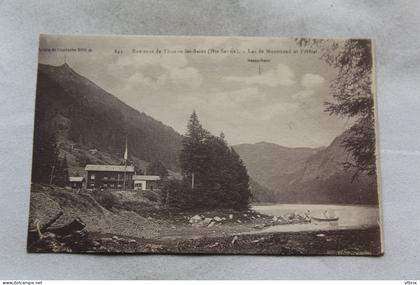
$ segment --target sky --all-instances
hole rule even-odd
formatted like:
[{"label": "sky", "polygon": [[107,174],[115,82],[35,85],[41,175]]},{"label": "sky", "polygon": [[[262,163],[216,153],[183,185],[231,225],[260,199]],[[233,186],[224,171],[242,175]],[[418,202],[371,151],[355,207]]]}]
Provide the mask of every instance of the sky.
[{"label": "sky", "polygon": [[324,112],[324,102],[333,100],[329,91],[329,85],[336,75],[336,71],[322,60],[320,51],[303,49],[292,39],[280,38],[179,37],[74,36],[43,35],[40,39],[39,63],[61,66],[65,61],[76,71],[132,107],[174,128],[178,132],[184,135],[189,116],[195,110],[203,126],[215,135],[223,132],[229,144],[254,143],[264,141],[290,147],[319,147],[329,145],[333,139],[349,127],[348,122]]}]

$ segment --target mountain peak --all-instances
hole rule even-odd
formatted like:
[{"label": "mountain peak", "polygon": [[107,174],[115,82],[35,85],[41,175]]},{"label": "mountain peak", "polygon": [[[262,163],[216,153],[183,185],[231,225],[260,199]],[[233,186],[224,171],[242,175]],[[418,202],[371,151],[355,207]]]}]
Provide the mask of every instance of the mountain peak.
[{"label": "mountain peak", "polygon": [[71,68],[67,62],[63,63],[63,64],[59,66],[60,68],[71,69]]},{"label": "mountain peak", "polygon": [[83,76],[81,75],[74,70],[67,62],[65,62],[61,65],[57,66],[57,67],[61,72],[66,73],[72,74],[80,76]]},{"label": "mountain peak", "polygon": [[40,68],[44,71],[63,71],[68,72],[70,71],[76,73],[70,65],[66,62],[62,63],[64,64],[57,65],[41,64],[40,62],[39,67]]}]

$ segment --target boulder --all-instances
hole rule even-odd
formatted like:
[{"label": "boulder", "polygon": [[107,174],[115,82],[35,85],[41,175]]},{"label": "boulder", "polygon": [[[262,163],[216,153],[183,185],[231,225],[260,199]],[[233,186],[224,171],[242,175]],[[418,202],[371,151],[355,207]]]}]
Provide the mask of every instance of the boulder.
[{"label": "boulder", "polygon": [[217,216],[216,216],[212,218],[214,219],[212,220],[216,220],[214,221],[219,222],[223,220],[223,219]]},{"label": "boulder", "polygon": [[212,221],[211,223],[210,221],[210,225],[209,223],[207,227],[209,227],[209,228],[214,226],[215,224],[216,223]]},{"label": "boulder", "polygon": [[202,219],[198,214],[190,218],[189,222],[192,224],[200,222]]},{"label": "boulder", "polygon": [[212,219],[210,218],[206,218],[202,221],[203,225],[204,226],[205,226],[209,225],[212,221]]}]

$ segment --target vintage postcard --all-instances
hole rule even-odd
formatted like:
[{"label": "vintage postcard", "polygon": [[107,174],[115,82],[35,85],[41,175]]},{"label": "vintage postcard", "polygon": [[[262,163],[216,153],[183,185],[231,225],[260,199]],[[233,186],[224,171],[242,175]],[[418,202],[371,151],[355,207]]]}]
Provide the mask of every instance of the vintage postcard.
[{"label": "vintage postcard", "polygon": [[373,42],[368,39],[251,38],[244,37],[172,37],[40,35],[35,115],[30,211],[27,252],[223,254],[316,255],[379,255],[383,254],[375,104],[375,72]]}]

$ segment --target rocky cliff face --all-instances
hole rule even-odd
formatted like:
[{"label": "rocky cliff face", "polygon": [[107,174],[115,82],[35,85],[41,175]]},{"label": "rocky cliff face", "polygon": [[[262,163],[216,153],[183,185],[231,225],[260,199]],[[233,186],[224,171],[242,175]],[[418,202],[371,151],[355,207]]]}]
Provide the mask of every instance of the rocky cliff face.
[{"label": "rocky cliff face", "polygon": [[300,178],[299,177],[299,182],[308,182],[317,179],[325,180],[333,176],[339,172],[339,173],[343,172],[343,163],[349,159],[351,159],[351,157],[347,152],[341,145],[342,139],[344,138],[344,134],[335,138],[333,141],[327,148],[320,150],[308,158],[304,165],[304,169]]},{"label": "rocky cliff face", "polygon": [[248,168],[249,175],[257,182],[273,191],[274,195],[273,201],[264,201],[267,202],[296,203],[362,204],[378,204],[376,176],[369,176],[362,173],[353,180],[355,171],[350,168],[347,172],[344,168],[343,163],[352,159],[350,154],[342,147],[342,142],[347,134],[345,132],[336,138],[328,147],[320,149],[296,148],[287,148],[273,144],[259,143],[252,145],[239,145],[235,147]]}]

